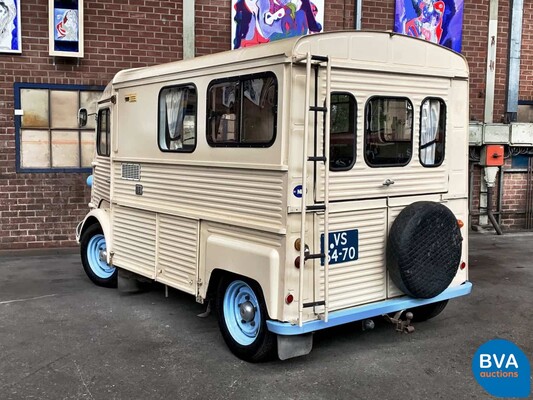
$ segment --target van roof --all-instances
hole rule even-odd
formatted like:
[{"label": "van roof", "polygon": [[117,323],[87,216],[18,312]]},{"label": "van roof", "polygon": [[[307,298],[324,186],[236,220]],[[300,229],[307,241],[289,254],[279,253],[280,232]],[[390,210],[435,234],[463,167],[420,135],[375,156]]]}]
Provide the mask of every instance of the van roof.
[{"label": "van roof", "polygon": [[212,74],[214,68],[223,68],[231,65],[234,71],[237,64],[248,64],[255,61],[263,65],[292,61],[296,58],[305,56],[307,51],[319,55],[328,55],[335,65],[361,69],[376,69],[398,73],[444,76],[463,78],[468,78],[468,66],[465,57],[445,47],[415,38],[391,32],[365,31],[338,31],[301,36],[272,42],[250,47],[216,53],[204,56],[157,65],[124,70],[117,73],[112,81],[113,85],[121,86],[130,82],[148,79],[152,81],[161,81],[167,79],[168,75],[194,72],[199,73],[208,68]]}]

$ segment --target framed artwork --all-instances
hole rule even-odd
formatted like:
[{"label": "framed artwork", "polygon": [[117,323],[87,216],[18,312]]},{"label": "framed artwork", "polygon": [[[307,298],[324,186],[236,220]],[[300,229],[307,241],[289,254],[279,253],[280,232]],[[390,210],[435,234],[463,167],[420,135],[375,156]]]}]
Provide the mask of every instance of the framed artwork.
[{"label": "framed artwork", "polygon": [[83,58],[83,0],[49,0],[49,53],[51,56],[72,57]]},{"label": "framed artwork", "polygon": [[276,40],[323,31],[324,17],[324,0],[232,0],[232,49],[251,46]]},{"label": "framed artwork", "polygon": [[462,31],[464,0],[396,0],[394,31],[400,33],[420,38],[449,48],[457,52],[461,52],[462,40]]},{"label": "framed artwork", "polygon": [[0,0],[0,53],[21,53],[22,49],[21,45],[20,0]]}]

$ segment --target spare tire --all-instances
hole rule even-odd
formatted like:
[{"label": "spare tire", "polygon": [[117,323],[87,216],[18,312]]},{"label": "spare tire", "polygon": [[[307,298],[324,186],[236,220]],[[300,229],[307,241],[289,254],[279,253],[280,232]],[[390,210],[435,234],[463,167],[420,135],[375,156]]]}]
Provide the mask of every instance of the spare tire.
[{"label": "spare tire", "polygon": [[456,216],[445,206],[434,202],[421,201],[413,203],[402,210],[392,225],[389,235],[387,247],[387,265],[391,279],[401,291],[415,298],[432,298],[444,291],[450,284],[456,274],[461,259],[462,237]]}]

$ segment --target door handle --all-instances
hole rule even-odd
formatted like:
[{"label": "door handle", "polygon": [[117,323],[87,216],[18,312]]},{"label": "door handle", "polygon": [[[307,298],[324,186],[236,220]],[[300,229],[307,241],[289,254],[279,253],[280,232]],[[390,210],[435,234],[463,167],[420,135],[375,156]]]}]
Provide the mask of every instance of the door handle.
[{"label": "door handle", "polygon": [[389,186],[395,183],[394,181],[390,179],[387,179],[383,182],[383,186]]}]

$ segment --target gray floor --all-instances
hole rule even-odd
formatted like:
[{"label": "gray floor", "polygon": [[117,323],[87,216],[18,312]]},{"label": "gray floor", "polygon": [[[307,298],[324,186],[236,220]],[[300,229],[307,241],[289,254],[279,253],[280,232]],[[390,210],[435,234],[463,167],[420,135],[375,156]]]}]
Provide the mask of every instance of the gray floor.
[{"label": "gray floor", "polygon": [[168,299],[159,285],[150,292],[134,295],[121,295],[117,291],[93,286],[83,273],[78,254],[0,255],[0,375],[0,399],[296,399],[468,399],[489,397],[471,376],[471,359],[478,346],[494,337],[513,340],[533,360],[533,235],[496,236],[476,234],[470,241],[470,276],[475,286],[472,296],[452,301],[442,315],[433,320],[416,325],[416,330],[412,335],[398,334],[387,324],[379,322],[373,331],[362,331],[357,323],[316,333],[313,352],[308,356],[282,362],[249,364],[236,359],[227,349],[219,333],[215,316],[203,320],[196,317],[204,309],[191,297],[172,290]]}]

